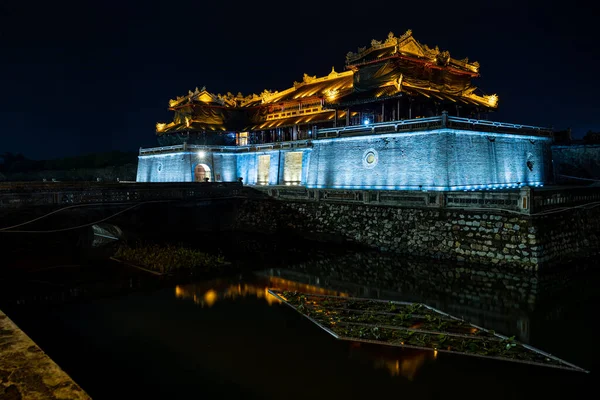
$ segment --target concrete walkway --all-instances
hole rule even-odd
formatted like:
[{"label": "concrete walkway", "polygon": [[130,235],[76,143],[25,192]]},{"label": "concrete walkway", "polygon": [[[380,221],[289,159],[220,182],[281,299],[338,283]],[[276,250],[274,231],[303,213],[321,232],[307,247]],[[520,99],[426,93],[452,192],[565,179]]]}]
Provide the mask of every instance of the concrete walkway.
[{"label": "concrete walkway", "polygon": [[0,399],[6,400],[29,399],[35,400],[50,399],[67,399],[71,400],[90,399],[88,395],[52,360],[22,331],[0,310]]}]

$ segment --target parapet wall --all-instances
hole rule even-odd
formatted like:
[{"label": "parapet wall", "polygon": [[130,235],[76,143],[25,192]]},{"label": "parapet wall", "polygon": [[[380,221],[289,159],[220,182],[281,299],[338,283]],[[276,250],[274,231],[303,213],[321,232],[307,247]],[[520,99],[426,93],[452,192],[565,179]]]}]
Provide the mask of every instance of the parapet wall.
[{"label": "parapet wall", "polygon": [[236,146],[209,146],[187,145],[145,149],[140,149],[137,182],[193,182],[195,169],[200,163],[212,181],[222,182],[242,180],[246,184],[306,186],[312,188],[374,189],[381,190],[454,190],[539,185],[550,180],[551,166],[550,151],[551,139],[545,136],[475,131],[471,130],[443,128],[405,132],[379,133],[364,126],[352,135],[258,145]]},{"label": "parapet wall", "polygon": [[583,144],[579,145],[558,145],[552,146],[552,157],[556,183],[574,182],[579,184],[586,179],[593,180],[600,180],[600,144]]}]

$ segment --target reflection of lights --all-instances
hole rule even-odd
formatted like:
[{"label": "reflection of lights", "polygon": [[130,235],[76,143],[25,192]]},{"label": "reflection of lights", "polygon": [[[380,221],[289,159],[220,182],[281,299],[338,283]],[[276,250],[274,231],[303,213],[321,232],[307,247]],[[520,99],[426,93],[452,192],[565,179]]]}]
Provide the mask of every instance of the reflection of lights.
[{"label": "reflection of lights", "polygon": [[204,294],[203,299],[205,303],[208,307],[211,307],[216,301],[218,296],[216,291],[215,291],[211,289]]},{"label": "reflection of lights", "polygon": [[288,280],[278,277],[269,277],[265,283],[242,283],[233,285],[223,281],[217,281],[209,282],[213,286],[205,287],[196,287],[196,285],[177,285],[175,288],[175,297],[184,299],[190,298],[198,305],[210,307],[219,300],[250,296],[265,300],[270,305],[274,303],[280,303],[280,300],[268,293],[269,288],[277,288],[281,290],[286,290],[299,291],[308,293],[325,294],[343,296],[348,296],[348,294],[311,285]]},{"label": "reflection of lights", "polygon": [[432,360],[437,358],[437,351],[432,352],[420,350],[401,351],[402,356],[396,351],[382,347],[361,346],[359,342],[351,342],[350,347],[350,357],[364,360],[365,358],[373,362],[375,368],[383,368],[387,370],[391,376],[402,376],[412,381],[420,368],[424,365],[427,360]]},{"label": "reflection of lights", "polygon": [[[382,360],[380,359],[375,362],[375,366],[382,366],[386,368],[392,376],[402,376],[410,380],[413,380],[417,372],[424,363],[427,357],[426,353],[422,352],[411,358],[404,358],[401,360]],[[434,359],[435,357],[437,352],[434,352]]]}]

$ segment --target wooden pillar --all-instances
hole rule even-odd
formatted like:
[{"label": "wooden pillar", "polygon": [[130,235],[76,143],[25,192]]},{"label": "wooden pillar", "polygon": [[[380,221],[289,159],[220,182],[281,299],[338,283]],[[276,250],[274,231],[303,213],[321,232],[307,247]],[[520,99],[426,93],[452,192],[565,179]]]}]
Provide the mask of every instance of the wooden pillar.
[{"label": "wooden pillar", "polygon": [[349,126],[350,124],[350,108],[347,108],[346,111],[346,126]]},{"label": "wooden pillar", "polygon": [[334,109],[334,122],[333,126],[336,127],[337,127],[337,123],[338,115],[337,109],[338,108]]},{"label": "wooden pillar", "polygon": [[412,107],[413,103],[412,99],[409,99],[409,119],[412,119]]},{"label": "wooden pillar", "polygon": [[400,120],[400,99],[397,99],[397,120]]},{"label": "wooden pillar", "polygon": [[384,114],[385,110],[384,106],[384,102],[382,100],[381,109],[381,122],[384,122],[385,120]]}]

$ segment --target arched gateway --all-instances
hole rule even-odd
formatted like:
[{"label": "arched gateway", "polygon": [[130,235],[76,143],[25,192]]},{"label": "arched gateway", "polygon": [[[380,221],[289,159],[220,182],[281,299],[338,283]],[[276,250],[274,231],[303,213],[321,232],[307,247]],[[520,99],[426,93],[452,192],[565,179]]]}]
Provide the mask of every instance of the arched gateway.
[{"label": "arched gateway", "polygon": [[209,182],[211,179],[210,168],[205,164],[197,164],[194,169],[194,181],[197,182],[204,182],[207,177]]}]

